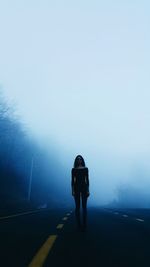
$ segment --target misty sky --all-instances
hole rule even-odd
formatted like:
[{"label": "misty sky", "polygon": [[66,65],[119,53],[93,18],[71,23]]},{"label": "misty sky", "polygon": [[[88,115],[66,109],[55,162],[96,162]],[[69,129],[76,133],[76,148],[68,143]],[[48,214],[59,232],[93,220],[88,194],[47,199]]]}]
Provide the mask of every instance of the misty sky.
[{"label": "misty sky", "polygon": [[0,1],[0,86],[4,91],[6,96],[17,105],[18,112],[31,131],[40,141],[57,147],[58,156],[68,168],[68,175],[73,163],[74,157],[78,154],[82,154],[90,170],[91,186],[95,199],[100,202],[107,201],[115,196],[117,189],[120,185],[131,184],[143,189],[150,185],[149,179],[150,175],[150,77],[150,5],[149,1],[128,0],[124,1],[97,1],[81,1],[18,0]]}]

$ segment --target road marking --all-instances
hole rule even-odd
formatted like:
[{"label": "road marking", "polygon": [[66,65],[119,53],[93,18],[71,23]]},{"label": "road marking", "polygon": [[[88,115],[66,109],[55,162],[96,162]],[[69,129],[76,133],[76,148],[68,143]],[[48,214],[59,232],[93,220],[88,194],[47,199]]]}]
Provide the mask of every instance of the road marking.
[{"label": "road marking", "polygon": [[127,215],[121,215],[126,218],[129,216]]},{"label": "road marking", "polygon": [[57,229],[62,229],[64,225],[65,224],[58,224],[57,227]]},{"label": "road marking", "polygon": [[136,218],[136,220],[140,222],[144,222],[145,221],[139,218]]},{"label": "road marking", "polygon": [[63,220],[65,221],[69,218],[66,217],[64,217]]},{"label": "road marking", "polygon": [[27,212],[20,213],[14,214],[7,216],[0,217],[0,221],[1,220],[12,218],[21,216],[31,214],[33,214],[42,211],[40,210],[44,211],[44,209],[39,210],[41,209],[38,210]]},{"label": "road marking", "polygon": [[51,235],[46,241],[37,253],[31,262],[28,267],[42,267],[48,255],[48,254],[52,247],[57,237],[57,235]]}]

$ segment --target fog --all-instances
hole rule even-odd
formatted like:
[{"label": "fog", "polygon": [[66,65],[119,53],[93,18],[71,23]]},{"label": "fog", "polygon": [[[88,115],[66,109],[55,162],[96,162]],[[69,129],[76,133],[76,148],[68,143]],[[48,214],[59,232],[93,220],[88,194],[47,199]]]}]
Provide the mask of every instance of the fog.
[{"label": "fog", "polygon": [[149,11],[150,5],[148,1],[83,1],[31,1],[7,0],[0,3],[0,88],[8,102],[14,106],[20,120],[33,140],[37,143],[48,156],[42,156],[45,161],[45,170],[49,168],[49,162],[55,157],[55,165],[51,179],[55,180],[55,168],[57,173],[58,198],[61,190],[66,197],[66,201],[72,201],[70,184],[71,178],[71,170],[76,155],[81,154],[84,158],[89,171],[90,187],[89,205],[105,205],[139,207],[150,207],[150,122],[150,107],[149,103],[150,95],[150,80],[149,76],[150,66],[150,39],[149,28],[150,22]]}]

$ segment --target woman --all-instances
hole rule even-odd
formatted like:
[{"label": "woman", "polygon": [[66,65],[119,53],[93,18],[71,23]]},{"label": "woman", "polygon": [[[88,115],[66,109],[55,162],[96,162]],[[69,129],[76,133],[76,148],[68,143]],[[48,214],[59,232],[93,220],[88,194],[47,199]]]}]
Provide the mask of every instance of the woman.
[{"label": "woman", "polygon": [[81,228],[80,211],[80,200],[82,200],[83,220],[83,226],[82,224],[83,229],[85,229],[87,225],[86,226],[87,220],[87,198],[89,195],[89,180],[88,169],[89,168],[85,167],[85,162],[82,156],[80,155],[78,155],[75,159],[74,164],[74,168],[72,168],[72,180],[71,184],[72,188],[72,195],[74,196],[75,202],[75,207],[76,205],[75,211],[77,223],[77,225],[79,229]]}]

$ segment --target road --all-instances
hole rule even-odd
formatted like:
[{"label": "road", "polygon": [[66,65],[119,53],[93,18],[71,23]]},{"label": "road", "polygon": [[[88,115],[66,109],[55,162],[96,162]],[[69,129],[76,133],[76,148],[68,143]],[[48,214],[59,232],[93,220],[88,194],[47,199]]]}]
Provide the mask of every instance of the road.
[{"label": "road", "polygon": [[125,267],[135,266],[150,267],[150,210],[131,209],[119,210],[99,208],[88,208],[88,227],[86,232],[77,231],[75,223],[74,212],[69,209],[45,210],[36,211],[32,213],[17,215],[7,218],[0,218],[0,267],[49,267],[62,266],[68,267],[80,266]]}]

